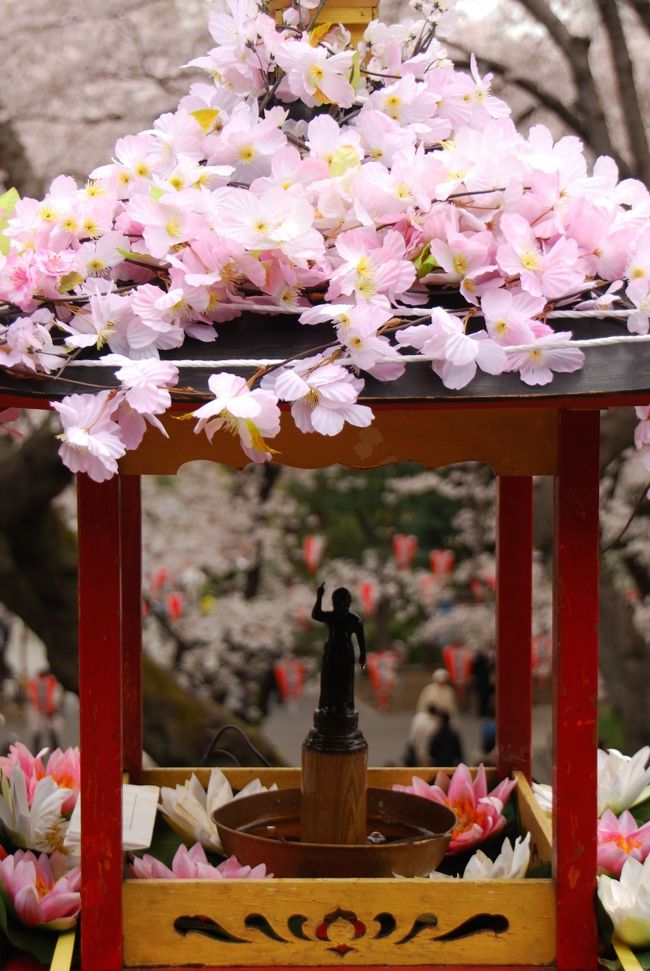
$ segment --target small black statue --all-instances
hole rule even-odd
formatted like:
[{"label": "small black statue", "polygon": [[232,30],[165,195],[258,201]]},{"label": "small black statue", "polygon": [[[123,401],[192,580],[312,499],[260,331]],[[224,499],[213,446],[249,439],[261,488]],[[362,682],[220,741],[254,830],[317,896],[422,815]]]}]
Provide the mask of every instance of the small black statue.
[{"label": "small black statue", "polygon": [[316,602],[312,611],[312,619],[326,623],[329,629],[329,635],[324,650],[321,672],[321,682],[319,704],[319,711],[339,715],[352,715],[354,711],[354,676],[355,656],[352,635],[356,635],[359,651],[359,661],[361,669],[365,668],[366,655],[364,631],[361,619],[350,611],[352,599],[348,590],[343,587],[337,588],[332,595],[333,611],[325,611],[321,608],[325,587],[322,583],[318,588]]}]

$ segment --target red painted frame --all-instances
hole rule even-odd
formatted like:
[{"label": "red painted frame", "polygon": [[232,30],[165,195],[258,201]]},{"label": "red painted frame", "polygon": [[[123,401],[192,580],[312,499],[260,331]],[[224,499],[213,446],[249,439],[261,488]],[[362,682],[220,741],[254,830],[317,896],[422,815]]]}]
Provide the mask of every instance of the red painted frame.
[{"label": "red painted frame", "polygon": [[503,778],[515,770],[522,770],[530,780],[531,767],[532,703],[532,637],[531,628],[532,606],[533,510],[533,481],[531,476],[500,476],[497,481],[497,577],[496,590],[497,690],[496,707],[498,771]]},{"label": "red painted frame", "polygon": [[121,906],[122,865],[122,722],[120,518],[121,479],[117,476],[99,485],[83,473],[77,477],[78,509],[79,587],[80,748],[83,754],[81,797],[82,825],[82,908],[81,959],[83,971],[120,971],[122,965]]},{"label": "red painted frame", "polygon": [[123,728],[123,767],[131,782],[137,784],[141,781],[142,767],[143,732],[142,663],[142,563],[141,540],[141,493],[139,476],[121,476],[120,481],[120,539],[121,545],[120,560],[122,592],[121,609],[122,640]]},{"label": "red painted frame", "polygon": [[553,844],[557,915],[557,968],[561,971],[595,971],[597,964],[597,933],[594,900],[596,888],[598,632],[599,611],[599,470],[600,425],[599,412],[560,412],[558,473],[555,479],[554,596],[554,771]]},{"label": "red painted frame", "polygon": [[[123,764],[137,777],[141,759],[140,526],[139,478],[123,476],[98,485],[83,475],[78,476],[81,736],[83,763],[82,967],[94,971],[122,971],[121,913],[122,856],[121,849],[121,776]],[[597,691],[599,412],[565,411],[560,413],[559,461],[555,495],[555,558],[554,621],[555,746],[554,869],[557,891],[557,971],[596,971],[597,942],[593,902],[596,868],[596,697]],[[499,481],[497,596],[500,681],[497,712],[501,770],[519,768],[530,772],[530,621],[532,553],[532,478],[502,477]],[[476,966],[456,971],[497,971]],[[522,966],[510,971],[530,971]]]}]

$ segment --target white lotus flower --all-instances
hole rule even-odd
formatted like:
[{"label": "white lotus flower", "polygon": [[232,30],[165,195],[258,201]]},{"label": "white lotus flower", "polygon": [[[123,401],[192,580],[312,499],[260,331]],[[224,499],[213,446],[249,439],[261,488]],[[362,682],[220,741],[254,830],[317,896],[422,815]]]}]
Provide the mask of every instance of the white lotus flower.
[{"label": "white lotus flower", "polygon": [[[501,850],[494,862],[481,850],[476,851],[467,864],[461,879],[481,881],[500,879],[514,879],[524,877],[527,871],[530,859],[530,832],[524,837],[516,837],[514,848],[507,837],[504,841]],[[460,879],[460,875],[455,877],[433,870],[427,876],[432,880],[439,880]]]},{"label": "white lotus flower", "polygon": [[478,850],[468,862],[463,875],[464,879],[480,880],[511,879],[521,878],[525,876],[530,860],[530,832],[523,838],[517,837],[513,847],[508,838],[505,839],[498,857],[493,862],[482,850]]},{"label": "white lotus flower", "polygon": [[532,789],[535,799],[542,810],[546,813],[552,813],[553,803],[553,790],[551,785],[532,782]]},{"label": "white lotus flower", "polygon": [[15,847],[46,852],[62,851],[64,838],[68,827],[68,820],[61,813],[62,806],[71,794],[72,790],[60,787],[52,777],[46,776],[38,781],[33,793],[31,805],[28,800],[25,776],[20,766],[16,764],[9,778],[3,774],[0,786],[0,823],[7,833],[11,842]]},{"label": "white lotus flower", "polygon": [[[222,851],[217,828],[212,817],[214,812],[220,807],[236,798],[255,794],[267,790],[258,779],[252,780],[235,796],[229,782],[221,770],[216,768],[211,770],[207,792],[194,774],[184,785],[178,785],[173,789],[169,787],[161,787],[161,801],[160,810],[177,834],[193,843],[198,842],[206,849],[218,852]],[[270,789],[278,788],[275,784]]]},{"label": "white lotus flower", "polygon": [[602,816],[606,809],[610,809],[617,815],[633,805],[650,782],[650,768],[646,768],[650,755],[650,746],[645,746],[632,756],[625,756],[613,748],[606,752],[602,750],[598,750],[598,817]]},{"label": "white lotus flower", "polygon": [[613,922],[615,932],[619,939],[632,948],[650,948],[650,856],[642,864],[632,857],[628,857],[622,868],[620,881],[605,875],[598,876],[598,894],[602,904]]}]

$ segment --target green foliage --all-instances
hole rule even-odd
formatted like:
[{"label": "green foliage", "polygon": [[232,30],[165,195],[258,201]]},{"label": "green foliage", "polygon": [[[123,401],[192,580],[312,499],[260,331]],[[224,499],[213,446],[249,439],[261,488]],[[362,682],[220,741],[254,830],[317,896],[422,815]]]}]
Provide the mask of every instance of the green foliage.
[{"label": "green foliage", "polygon": [[10,241],[4,232],[8,224],[9,219],[13,212],[17,203],[20,198],[18,191],[14,188],[10,188],[0,196],[0,254],[5,255],[9,254]]},{"label": "green foliage", "polygon": [[598,730],[599,745],[605,749],[613,748],[625,752],[628,748],[625,736],[620,720],[612,708],[606,704],[599,707]]},{"label": "green foliage", "polygon": [[386,558],[391,556],[391,538],[394,533],[413,533],[418,536],[419,544],[414,565],[426,567],[429,550],[451,543],[450,520],[458,508],[457,504],[434,493],[397,497],[389,487],[391,480],[412,476],[423,470],[417,463],[403,463],[357,473],[338,467],[319,470],[308,484],[300,480],[289,481],[288,488],[302,506],[300,531],[303,535],[314,531],[313,524],[316,520],[327,538],[327,558],[343,558],[360,562],[365,551],[374,550]]}]

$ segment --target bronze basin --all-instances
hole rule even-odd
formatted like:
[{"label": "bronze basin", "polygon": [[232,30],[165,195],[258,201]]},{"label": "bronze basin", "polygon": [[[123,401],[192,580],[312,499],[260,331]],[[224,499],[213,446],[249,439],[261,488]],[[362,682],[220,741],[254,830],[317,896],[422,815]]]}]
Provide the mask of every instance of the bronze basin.
[{"label": "bronze basin", "polygon": [[367,788],[368,833],[380,832],[386,841],[356,845],[303,843],[299,841],[300,789],[269,791],[234,800],[215,811],[213,815],[225,853],[235,855],[242,864],[253,866],[263,863],[277,877],[391,877],[395,874],[407,877],[426,875],[440,864],[446,852],[455,822],[455,814],[447,807],[415,795],[381,788]]}]

